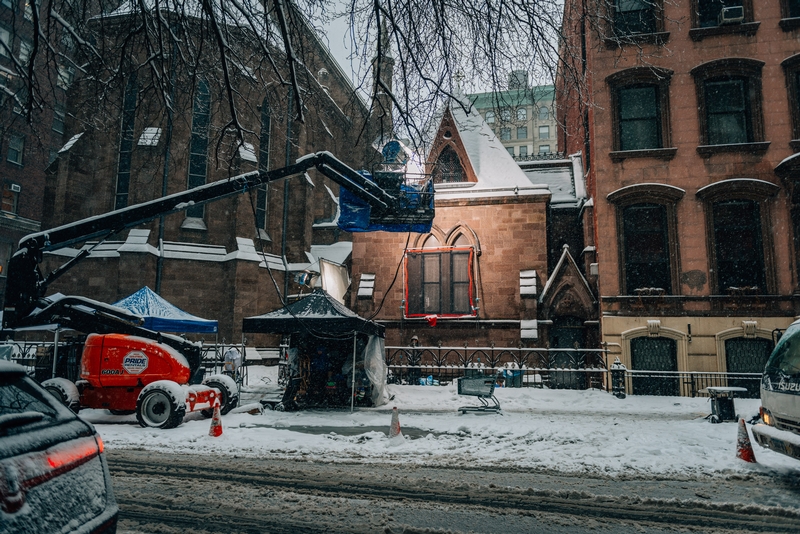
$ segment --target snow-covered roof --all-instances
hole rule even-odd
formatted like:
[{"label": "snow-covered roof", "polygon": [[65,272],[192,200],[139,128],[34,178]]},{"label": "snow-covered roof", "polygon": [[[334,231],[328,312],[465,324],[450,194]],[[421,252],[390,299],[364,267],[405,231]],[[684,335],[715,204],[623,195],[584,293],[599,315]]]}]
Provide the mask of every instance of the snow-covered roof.
[{"label": "snow-covered roof", "polygon": [[537,185],[532,183],[477,111],[473,107],[468,114],[462,106],[455,103],[448,108],[462,144],[477,178],[477,182],[465,182],[436,184],[436,200],[484,197],[543,195],[549,195],[550,192],[545,185]]}]

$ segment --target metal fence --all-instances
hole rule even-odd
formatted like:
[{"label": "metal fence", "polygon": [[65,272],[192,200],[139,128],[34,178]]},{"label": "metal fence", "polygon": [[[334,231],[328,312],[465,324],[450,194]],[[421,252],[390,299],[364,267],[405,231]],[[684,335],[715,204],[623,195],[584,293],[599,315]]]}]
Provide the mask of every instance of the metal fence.
[{"label": "metal fence", "polygon": [[[388,346],[385,353],[389,384],[447,384],[462,376],[501,376],[504,387],[531,387],[555,389],[602,389],[611,391],[611,368],[607,349],[516,348],[436,346]],[[747,388],[742,398],[758,398],[760,394],[761,373],[676,372],[623,369],[625,393],[629,395],[682,396],[694,397],[708,395],[702,391],[709,386],[733,386]],[[0,344],[0,358],[17,362],[25,367],[30,375],[42,381],[57,375],[77,381],[82,344],[77,342],[59,343],[57,362],[53,363],[54,343],[50,341],[9,341]],[[232,345],[208,343],[202,346],[202,362],[207,374],[223,373],[223,355]],[[247,385],[247,362],[241,369],[241,381]]]},{"label": "metal fence", "polygon": [[506,386],[514,387],[545,387],[557,389],[607,388],[607,349],[524,348],[433,346],[435,347],[408,346],[404,347],[388,346],[386,350],[386,362],[389,368],[389,381],[393,383],[418,384],[423,383],[447,383],[461,376],[469,376],[477,374],[492,375],[501,375]]},{"label": "metal fence", "polygon": [[[388,382],[402,384],[446,384],[460,377],[478,374],[502,377],[504,387],[534,387],[554,389],[603,389],[611,391],[611,368],[608,351],[603,349],[506,348],[492,347],[391,347],[386,347],[386,360],[389,370]],[[761,373],[672,372],[623,369],[625,393],[631,395],[707,397],[704,389],[710,386],[733,386],[746,388],[747,392],[738,396],[745,398],[760,398]]]}]

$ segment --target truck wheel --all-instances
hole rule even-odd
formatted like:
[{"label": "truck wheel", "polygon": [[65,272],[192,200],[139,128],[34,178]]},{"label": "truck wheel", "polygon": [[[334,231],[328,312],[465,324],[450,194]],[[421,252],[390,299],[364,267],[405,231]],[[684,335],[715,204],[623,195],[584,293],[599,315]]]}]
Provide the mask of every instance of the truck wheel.
[{"label": "truck wheel", "polygon": [[74,383],[64,378],[53,378],[43,382],[42,386],[58,400],[62,404],[67,407],[75,413],[80,412],[80,406],[79,393]]},{"label": "truck wheel", "polygon": [[154,389],[141,396],[137,401],[136,416],[140,426],[167,429],[177,427],[182,421],[185,415],[185,407],[176,407],[174,401],[171,396],[167,391],[160,389]]},{"label": "truck wheel", "polygon": [[[228,377],[222,377],[216,376],[204,381],[204,385],[217,389],[221,393],[220,400],[220,414],[225,415],[238,405],[238,392],[232,380]],[[213,416],[213,409],[208,409],[201,412],[205,417],[209,417]],[[227,378],[227,380],[221,379],[222,378]]]}]

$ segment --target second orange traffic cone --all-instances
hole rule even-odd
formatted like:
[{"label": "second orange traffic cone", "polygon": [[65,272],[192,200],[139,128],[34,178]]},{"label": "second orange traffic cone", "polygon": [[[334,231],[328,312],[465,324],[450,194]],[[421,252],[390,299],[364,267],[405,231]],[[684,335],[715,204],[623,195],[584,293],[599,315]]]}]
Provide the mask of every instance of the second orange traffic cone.
[{"label": "second orange traffic cone", "polygon": [[401,434],[401,430],[399,420],[399,416],[397,408],[393,406],[392,416],[389,434],[389,438],[393,438]]},{"label": "second orange traffic cone", "polygon": [[748,434],[744,419],[740,419],[739,424],[737,440],[737,450],[736,457],[751,463],[756,463],[755,455]]},{"label": "second orange traffic cone", "polygon": [[221,436],[223,432],[221,420],[220,408],[220,404],[218,399],[217,399],[214,406],[214,410],[211,425],[209,432],[209,436],[216,437]]}]

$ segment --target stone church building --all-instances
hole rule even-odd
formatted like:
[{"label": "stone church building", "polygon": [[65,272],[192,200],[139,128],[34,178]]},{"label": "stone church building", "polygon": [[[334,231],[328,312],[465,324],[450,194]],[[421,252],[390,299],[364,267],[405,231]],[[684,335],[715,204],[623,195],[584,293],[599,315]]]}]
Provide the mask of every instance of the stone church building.
[{"label": "stone church building", "polygon": [[[580,233],[582,208],[585,198],[579,158],[530,163],[523,171],[475,109],[453,102],[443,113],[424,166],[435,185],[435,218],[429,234],[354,233],[351,307],[362,316],[371,317],[386,326],[387,345],[406,346],[415,335],[421,346],[487,347],[493,344],[499,347],[587,346],[597,341],[596,298],[576,260],[583,261],[583,237]],[[549,254],[548,243],[557,243],[554,254]]]}]

